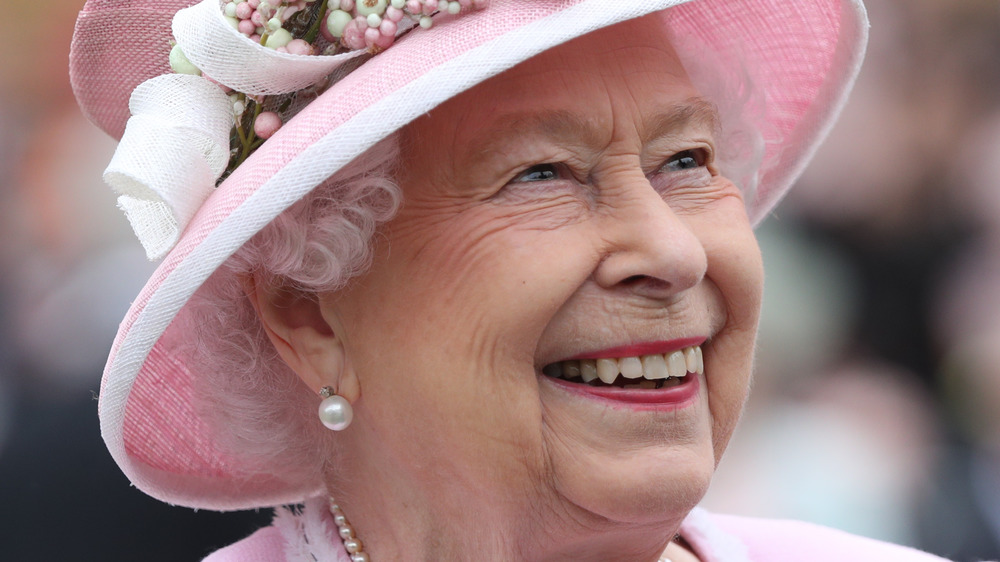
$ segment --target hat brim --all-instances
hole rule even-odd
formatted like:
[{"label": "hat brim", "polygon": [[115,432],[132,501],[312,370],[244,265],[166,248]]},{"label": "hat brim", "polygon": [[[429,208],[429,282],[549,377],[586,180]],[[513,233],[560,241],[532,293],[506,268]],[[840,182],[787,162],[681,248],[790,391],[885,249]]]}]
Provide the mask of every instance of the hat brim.
[{"label": "hat brim", "polygon": [[[671,33],[697,35],[707,45],[739,48],[753,84],[762,90],[767,128],[781,139],[766,143],[765,164],[755,199],[748,203],[752,221],[760,221],[790,186],[832,125],[857,74],[867,39],[867,18],[860,0],[792,2],[785,0],[634,0],[630,2],[495,0],[484,10],[435,23],[433,28],[412,33],[344,78],[289,122],[214,191],[136,299],[118,331],[103,378],[99,405],[102,433],[111,454],[132,483],[145,492],[168,503],[215,510],[233,510],[298,502],[320,491],[318,486],[292,486],[276,475],[248,472],[224,455],[192,407],[194,377],[182,355],[184,305],[222,263],[280,213],[377,142],[453,96],[541,52],[599,28],[669,8]],[[127,91],[142,81],[165,71],[169,41],[169,14],[194,2],[175,0],[170,8],[158,8],[149,25],[141,26],[145,61],[137,62],[131,49],[125,63],[114,55],[137,36],[122,37],[121,19],[142,14],[141,2],[90,0],[81,15],[74,41],[74,85],[86,113],[108,132],[119,136],[127,116]],[[97,92],[114,80],[121,80],[120,92]],[[163,50],[164,57],[151,57],[150,49]],[[169,2],[148,0],[149,5],[163,6]]]}]

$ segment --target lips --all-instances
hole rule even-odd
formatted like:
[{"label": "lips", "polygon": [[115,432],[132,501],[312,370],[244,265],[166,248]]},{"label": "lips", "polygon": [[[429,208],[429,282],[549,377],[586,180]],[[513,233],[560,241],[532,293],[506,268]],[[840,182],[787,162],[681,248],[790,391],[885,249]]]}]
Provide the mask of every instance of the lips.
[{"label": "lips", "polygon": [[656,389],[681,385],[688,374],[704,374],[704,361],[700,345],[693,345],[663,353],[575,359],[556,362],[545,366],[541,371],[545,375],[554,378],[596,387],[616,387],[628,389]]}]

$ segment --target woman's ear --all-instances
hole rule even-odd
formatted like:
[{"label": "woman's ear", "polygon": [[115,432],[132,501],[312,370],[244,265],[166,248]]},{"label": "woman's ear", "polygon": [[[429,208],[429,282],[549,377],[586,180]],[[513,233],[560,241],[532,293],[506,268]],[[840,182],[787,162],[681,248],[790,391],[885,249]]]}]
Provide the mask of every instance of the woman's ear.
[{"label": "woman's ear", "polygon": [[325,319],[320,308],[318,295],[299,290],[274,280],[251,275],[243,278],[244,291],[252,304],[267,335],[280,356],[299,377],[317,394],[322,387],[329,386],[350,402],[354,402],[360,394],[359,386],[347,359],[342,341]]}]

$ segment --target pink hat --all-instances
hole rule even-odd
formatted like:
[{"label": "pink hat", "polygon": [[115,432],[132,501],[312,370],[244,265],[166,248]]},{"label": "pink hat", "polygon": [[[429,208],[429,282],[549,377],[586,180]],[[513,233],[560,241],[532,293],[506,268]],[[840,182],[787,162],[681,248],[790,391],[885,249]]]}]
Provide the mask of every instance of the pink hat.
[{"label": "pink hat", "polygon": [[[219,185],[202,194],[176,225],[172,248],[135,301],[121,325],[109,357],[101,387],[99,409],[103,436],[114,459],[137,488],[168,503],[218,510],[240,509],[299,502],[320,490],[287,484],[277,475],[244,471],[222,453],[216,437],[192,406],[193,381],[199,376],[185,360],[183,318],[190,299],[217,268],[276,216],[373,145],[451,97],[547,49],[596,29],[669,8],[663,27],[676,36],[693,36],[719,54],[736,52],[763,102],[761,114],[752,116],[766,135],[756,194],[747,202],[752,221],[757,222],[772,208],[798,176],[833,123],[858,72],[867,38],[867,20],[861,0],[628,0],[491,0],[485,8],[456,16],[435,14],[433,26],[398,37],[396,44],[365,61],[298,113]],[[84,113],[106,132],[121,139],[132,110],[142,112],[143,96],[132,92],[149,79],[170,73],[171,38],[186,34],[174,14],[197,0],[89,0],[78,18],[71,57],[72,84]],[[208,170],[215,173],[214,148],[193,141]],[[206,96],[205,104],[232,102],[216,88]]]}]

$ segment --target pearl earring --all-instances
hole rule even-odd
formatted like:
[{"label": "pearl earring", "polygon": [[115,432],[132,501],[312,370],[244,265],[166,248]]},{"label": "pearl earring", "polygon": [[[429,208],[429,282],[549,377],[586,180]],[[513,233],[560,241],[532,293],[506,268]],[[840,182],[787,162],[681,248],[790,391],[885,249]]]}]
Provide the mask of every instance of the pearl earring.
[{"label": "pearl earring", "polygon": [[341,396],[336,394],[331,387],[325,386],[320,391],[320,395],[324,397],[319,407],[318,414],[320,421],[329,429],[336,431],[340,431],[346,429],[351,423],[353,416],[353,410],[350,403],[346,399]]}]

